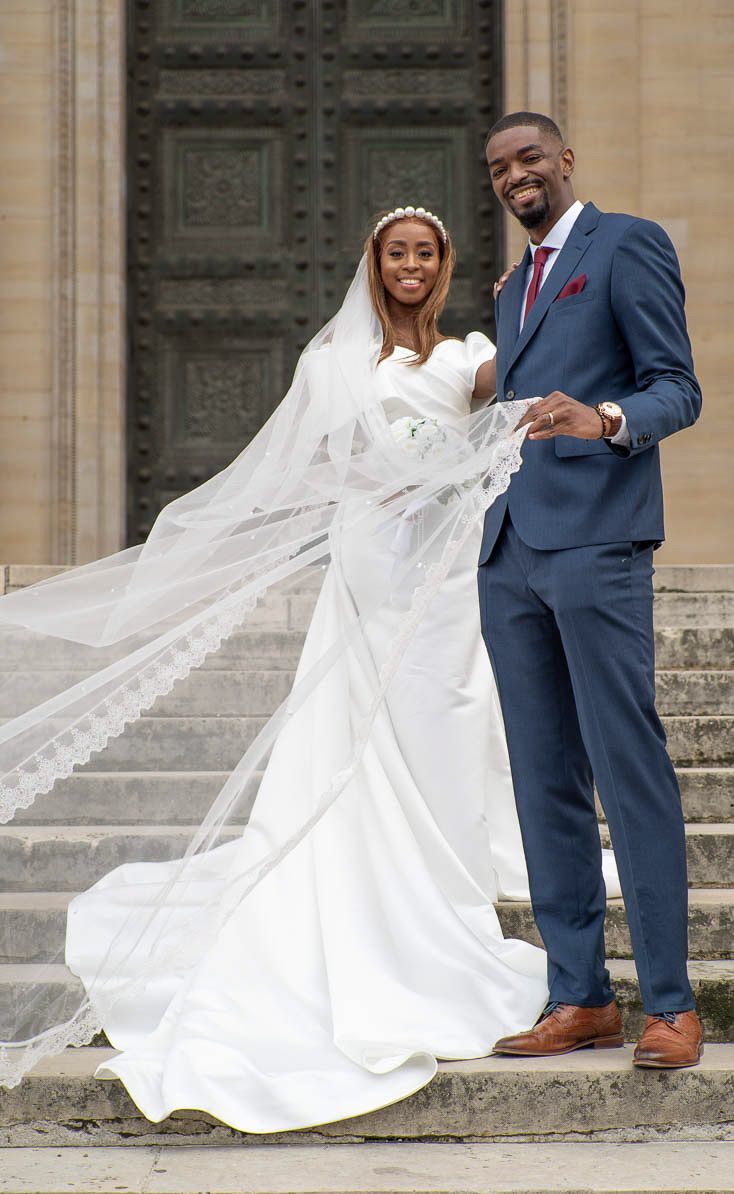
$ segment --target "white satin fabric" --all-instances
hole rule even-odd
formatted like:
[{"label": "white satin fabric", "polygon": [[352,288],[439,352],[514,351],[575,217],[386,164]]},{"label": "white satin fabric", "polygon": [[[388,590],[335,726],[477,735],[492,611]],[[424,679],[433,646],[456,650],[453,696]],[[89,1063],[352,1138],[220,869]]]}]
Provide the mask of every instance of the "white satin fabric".
[{"label": "white satin fabric", "polygon": [[[300,1128],[366,1112],[409,1095],[434,1077],[437,1059],[486,1056],[497,1037],[532,1025],[546,1001],[545,953],[523,942],[503,939],[492,901],[500,894],[527,899],[527,882],[499,706],[480,632],[476,592],[476,564],[480,525],[413,638],[377,717],[356,774],[318,826],[242,901],[236,883],[264,850],[308,819],[316,795],[352,753],[352,737],[374,690],[375,677],[408,610],[417,578],[410,576],[290,719],[276,740],[245,836],[190,860],[190,900],[219,900],[219,929],[208,941],[190,940],[172,969],[133,999],[118,999],[104,1028],[121,1053],[98,1069],[99,1078],[119,1077],[143,1113],[154,1122],[184,1107],[202,1110],[241,1130],[260,1133]],[[127,963],[131,974],[145,953],[149,922],[136,943],[131,907],[145,920],[176,863],[121,866],[71,903],[68,922],[67,964],[99,989],[106,944],[124,927],[131,937]],[[367,541],[337,544],[309,630],[298,672],[305,675],[405,552],[405,536],[430,533],[431,505],[414,521],[397,518]],[[486,338],[475,332],[465,341],[442,341],[424,366],[407,368],[404,348],[377,369],[389,421],[408,415],[450,422],[467,414],[477,366],[494,352]],[[109,974],[110,990],[121,980],[119,972]]]}]

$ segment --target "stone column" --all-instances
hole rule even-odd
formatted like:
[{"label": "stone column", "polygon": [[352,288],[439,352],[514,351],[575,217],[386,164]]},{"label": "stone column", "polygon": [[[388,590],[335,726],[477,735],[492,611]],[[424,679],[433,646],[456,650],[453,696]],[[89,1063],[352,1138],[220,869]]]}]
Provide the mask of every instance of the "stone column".
[{"label": "stone column", "polygon": [[124,311],[123,270],[124,220],[124,0],[3,0],[0,13],[0,137],[3,146],[0,194],[0,558],[26,564],[81,562],[117,550],[123,543]]},{"label": "stone column", "polygon": [[124,235],[124,7],[120,0],[57,0],[55,40],[56,128],[53,288],[54,292],[54,351],[52,457],[53,494],[50,535],[51,560],[57,563],[77,563],[116,551],[123,544],[124,524],[124,294],[123,271]]}]

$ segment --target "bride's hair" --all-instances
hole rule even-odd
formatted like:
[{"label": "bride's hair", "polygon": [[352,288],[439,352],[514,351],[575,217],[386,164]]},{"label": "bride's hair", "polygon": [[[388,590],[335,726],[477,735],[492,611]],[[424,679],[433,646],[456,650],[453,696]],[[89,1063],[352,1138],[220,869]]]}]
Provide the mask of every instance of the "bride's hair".
[{"label": "bride's hair", "polygon": [[[417,310],[415,319],[419,348],[414,359],[407,363],[414,365],[423,364],[430,356],[437,341],[437,321],[447,300],[455,259],[455,254],[450,235],[447,230],[445,243],[441,236],[436,236],[440,261],[437,277],[431,292]],[[380,354],[379,362],[391,355],[395,347],[394,332],[390,317],[385,289],[380,270],[380,261],[382,249],[381,233],[376,239],[371,231],[364,245],[367,261],[369,296],[383,330],[383,346]],[[436,233],[435,225],[416,216],[411,216],[410,220],[419,220]],[[383,211],[375,217],[373,228],[381,218],[390,213]]]}]

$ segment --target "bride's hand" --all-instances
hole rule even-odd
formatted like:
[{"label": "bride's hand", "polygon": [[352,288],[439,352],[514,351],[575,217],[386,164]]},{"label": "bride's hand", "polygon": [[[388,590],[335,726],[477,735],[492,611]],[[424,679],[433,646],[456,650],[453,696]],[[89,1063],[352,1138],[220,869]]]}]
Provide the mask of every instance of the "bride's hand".
[{"label": "bride's hand", "polygon": [[514,270],[518,267],[518,263],[513,263],[500,277],[494,284],[493,291],[493,296],[495,301]]}]

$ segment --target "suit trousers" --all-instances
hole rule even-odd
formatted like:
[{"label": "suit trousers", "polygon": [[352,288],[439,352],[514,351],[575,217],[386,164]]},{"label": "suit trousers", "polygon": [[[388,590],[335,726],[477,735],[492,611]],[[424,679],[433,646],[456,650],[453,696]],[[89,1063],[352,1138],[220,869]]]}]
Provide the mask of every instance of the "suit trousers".
[{"label": "suit trousers", "polygon": [[604,1006],[614,998],[605,961],[604,926],[606,903],[593,785],[594,781],[608,821],[620,877],[645,1013],[684,1011],[695,1005],[687,974],[687,878],[683,816],[677,780],[667,751],[665,734],[655,708],[652,567],[652,545],[623,542],[554,550],[536,550],[520,540],[507,513],[492,553],[478,571],[482,631],[496,678],[504,719],[535,920],[547,951],[550,999],[579,1006]]}]

